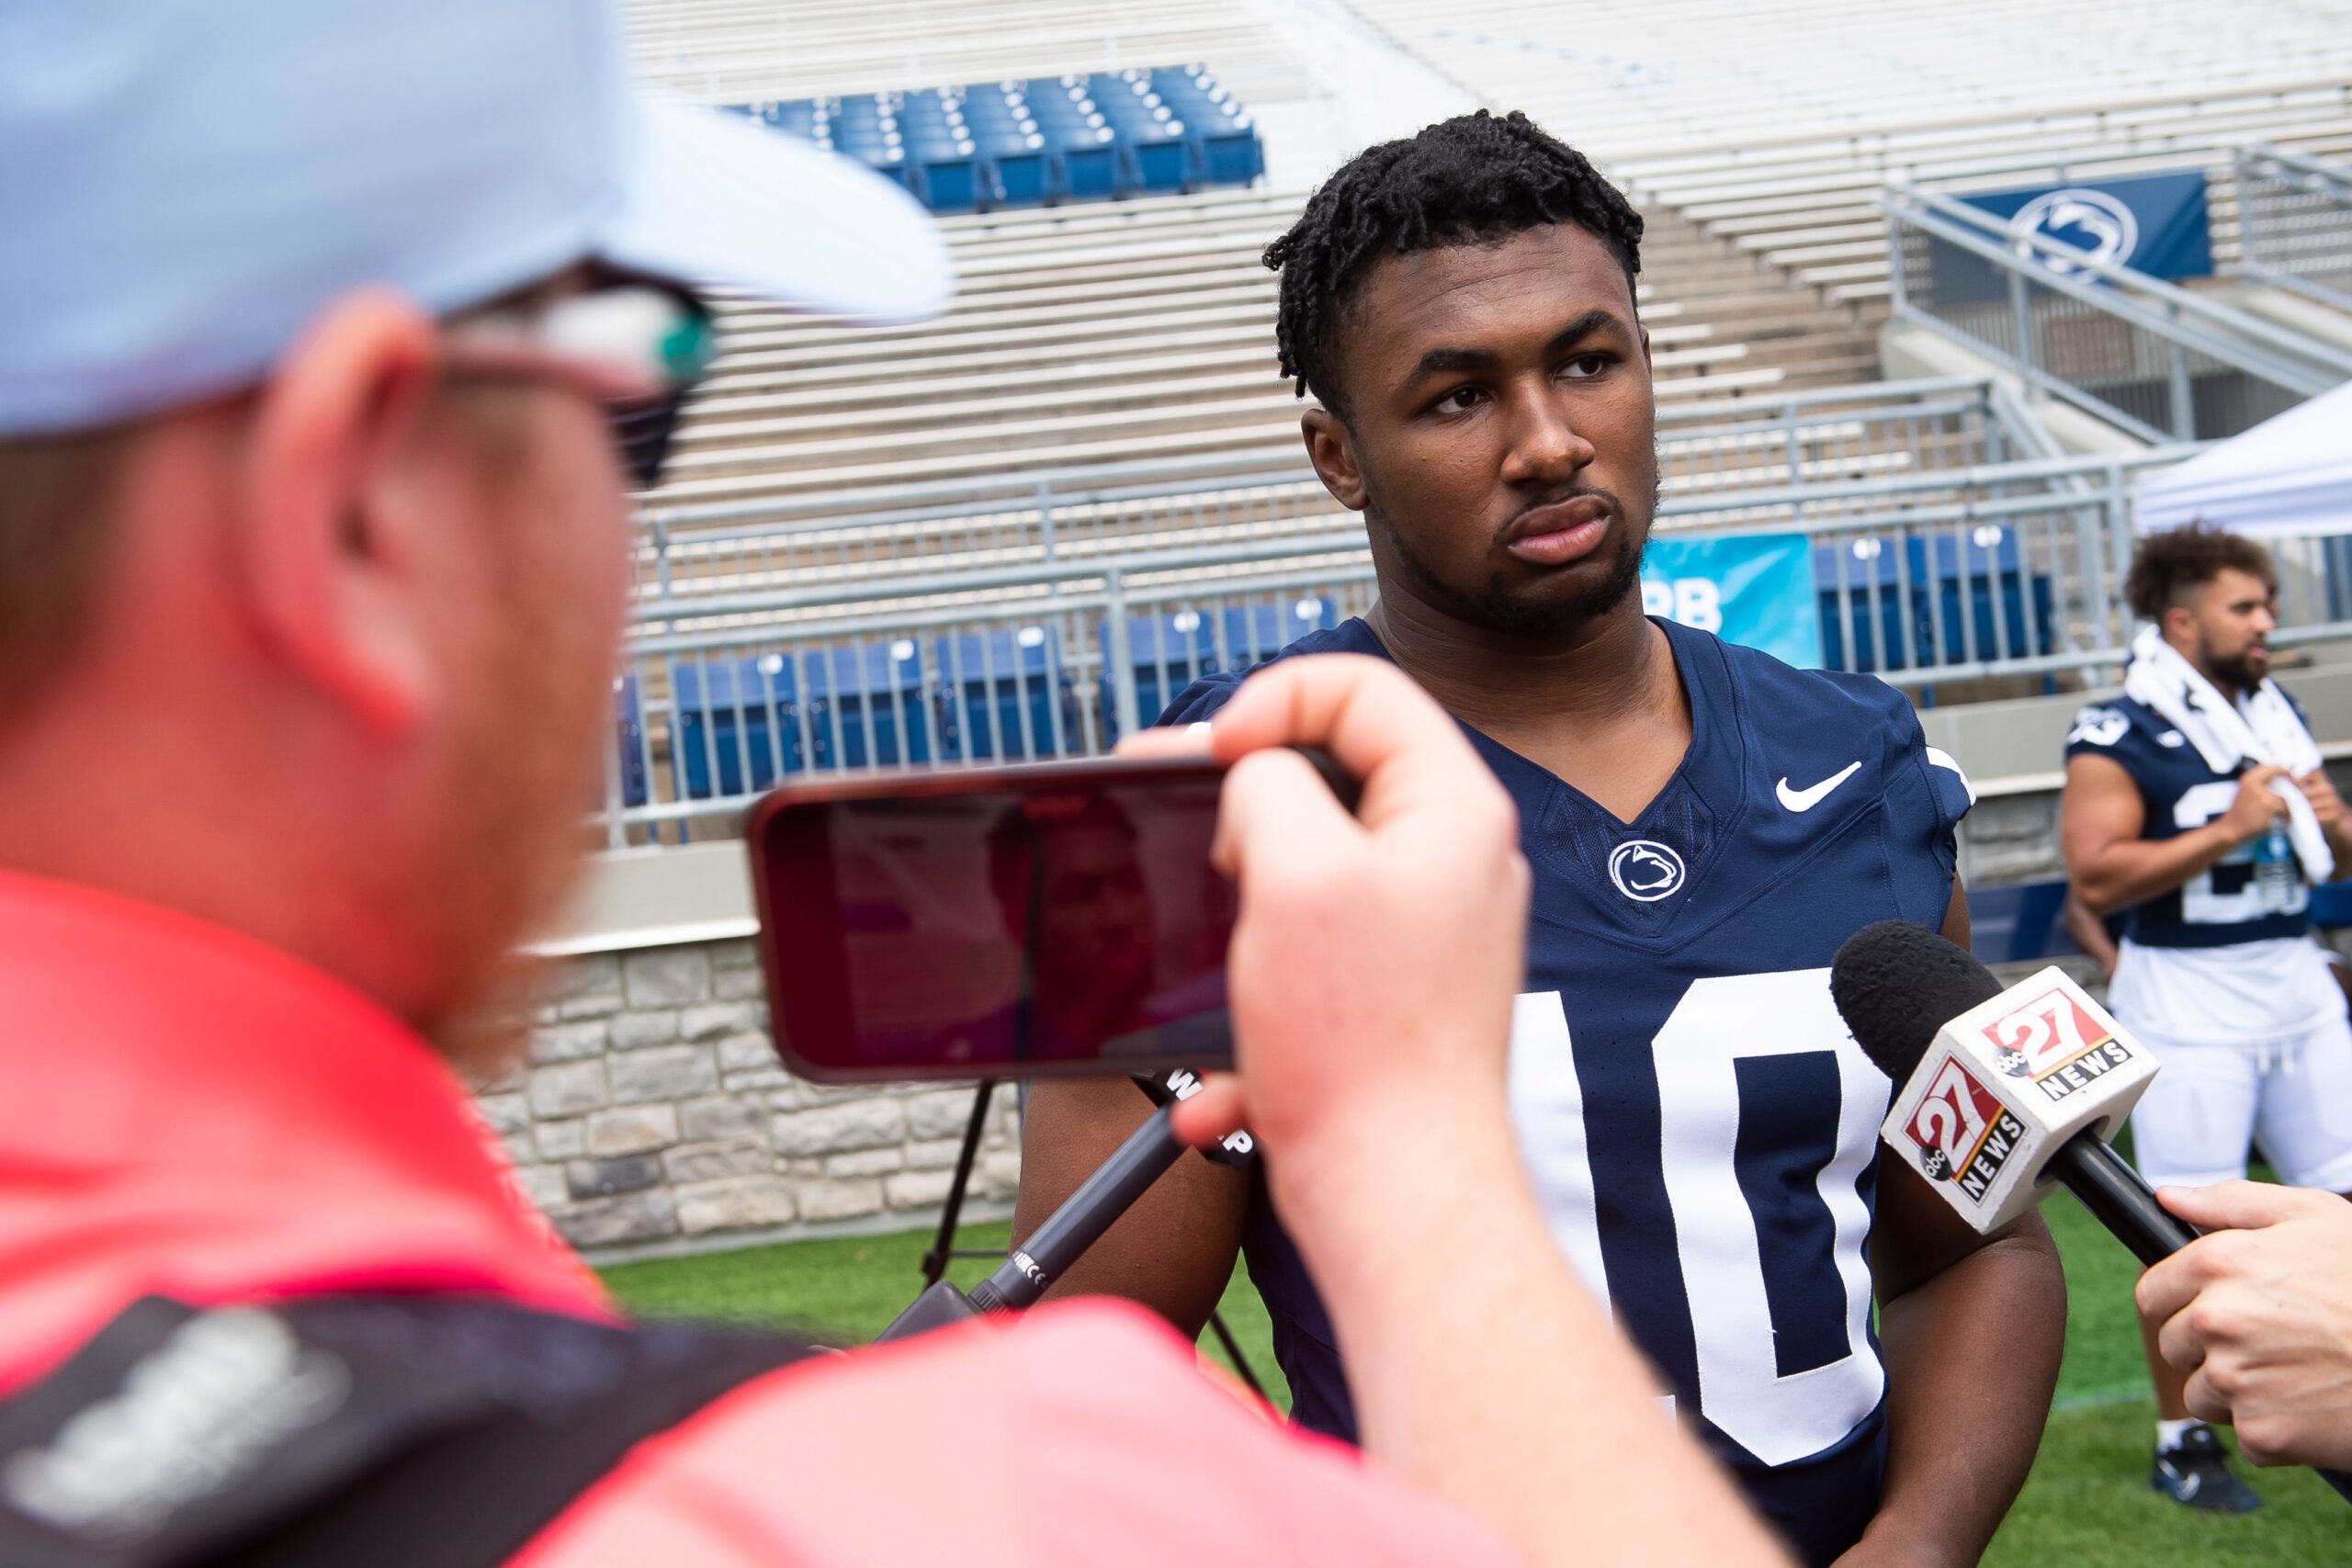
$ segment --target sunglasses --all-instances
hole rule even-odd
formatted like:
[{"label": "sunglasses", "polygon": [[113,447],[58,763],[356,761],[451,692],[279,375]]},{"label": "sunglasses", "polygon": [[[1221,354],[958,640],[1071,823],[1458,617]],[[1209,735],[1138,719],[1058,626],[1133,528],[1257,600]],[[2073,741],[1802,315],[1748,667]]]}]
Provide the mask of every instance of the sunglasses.
[{"label": "sunglasses", "polygon": [[560,380],[598,402],[604,408],[620,466],[634,491],[649,491],[658,486],[685,402],[707,374],[716,350],[716,334],[707,309],[686,293],[628,281],[559,298],[526,311],[487,312],[447,327],[448,367],[454,373],[488,377],[535,377]]}]

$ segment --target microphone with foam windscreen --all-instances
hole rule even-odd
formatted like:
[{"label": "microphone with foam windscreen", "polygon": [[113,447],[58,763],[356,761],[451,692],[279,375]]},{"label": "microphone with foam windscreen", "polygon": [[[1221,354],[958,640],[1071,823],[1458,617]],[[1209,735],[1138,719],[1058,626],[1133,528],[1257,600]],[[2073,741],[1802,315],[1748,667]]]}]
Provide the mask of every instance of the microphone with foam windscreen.
[{"label": "microphone with foam windscreen", "polygon": [[[2159,1206],[2152,1189],[2109,1145],[2158,1068],[2150,1055],[2059,968],[2049,966],[2007,990],[1971,953],[1922,927],[1887,920],[1864,928],[1840,948],[1830,971],[1833,1000],[1863,1051],[1897,1086],[1881,1136],[1891,1151],[1915,1163],[1936,1190],[1977,1231],[1987,1234],[2032,1209],[2059,1184],[2064,1186],[2146,1266],[2190,1244],[2200,1234]],[[2352,1476],[2322,1468],[2315,1472],[2352,1503]]]},{"label": "microphone with foam windscreen", "polygon": [[1832,998],[1864,1052],[1898,1087],[1882,1134],[1890,1148],[1911,1161],[1972,1227],[1988,1233],[2032,1209],[2057,1185],[2066,1186],[2144,1265],[2158,1261],[2194,1239],[2198,1233],[2161,1208],[2146,1183],[2109,1145],[2157,1069],[2152,1056],[2062,970],[2050,966],[2007,990],[1975,957],[1924,927],[1889,920],[1868,926],[1843,945],[1831,966]]}]

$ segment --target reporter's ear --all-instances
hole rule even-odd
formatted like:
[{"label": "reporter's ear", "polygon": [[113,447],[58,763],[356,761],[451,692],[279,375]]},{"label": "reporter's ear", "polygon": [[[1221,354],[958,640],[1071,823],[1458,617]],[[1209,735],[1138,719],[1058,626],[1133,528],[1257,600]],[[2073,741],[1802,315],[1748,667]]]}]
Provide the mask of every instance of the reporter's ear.
[{"label": "reporter's ear", "polygon": [[420,509],[400,503],[399,463],[435,383],[438,335],[430,317],[389,290],[367,290],[337,300],[311,324],[258,394],[232,523],[245,610],[259,638],[291,673],[371,732],[392,738],[413,729],[432,701],[435,677],[423,607],[415,525]]}]

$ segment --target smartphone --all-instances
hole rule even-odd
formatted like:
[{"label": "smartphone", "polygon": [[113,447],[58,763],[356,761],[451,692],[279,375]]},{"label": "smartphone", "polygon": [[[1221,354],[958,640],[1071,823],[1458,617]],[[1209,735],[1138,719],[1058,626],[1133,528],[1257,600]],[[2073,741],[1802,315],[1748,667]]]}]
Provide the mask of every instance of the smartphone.
[{"label": "smartphone", "polygon": [[751,815],[749,843],[776,1049],[793,1073],[821,1082],[1132,1074],[1230,1065],[1224,960],[1237,909],[1236,890],[1209,861],[1224,768],[1205,759],[1105,759],[967,771],[881,773],[796,784],[767,795]]}]

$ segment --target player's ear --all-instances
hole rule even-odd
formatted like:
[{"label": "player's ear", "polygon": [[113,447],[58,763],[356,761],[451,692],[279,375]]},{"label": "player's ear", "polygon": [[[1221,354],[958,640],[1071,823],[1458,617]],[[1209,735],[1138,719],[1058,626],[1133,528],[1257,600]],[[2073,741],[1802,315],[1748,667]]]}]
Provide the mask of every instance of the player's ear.
[{"label": "player's ear", "polygon": [[1363,512],[1369,497],[1353,449],[1351,435],[1343,421],[1327,410],[1318,408],[1306,411],[1302,417],[1302,436],[1309,459],[1328,491],[1342,505],[1351,511]]}]

